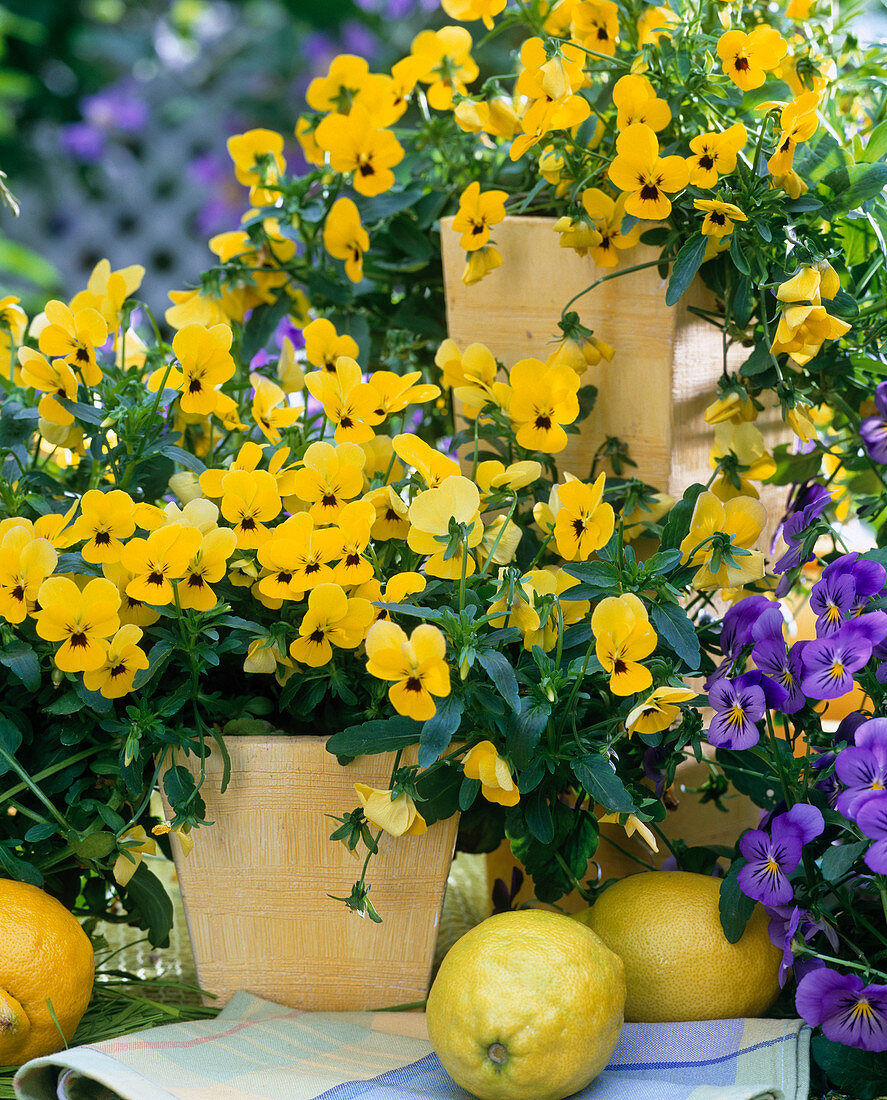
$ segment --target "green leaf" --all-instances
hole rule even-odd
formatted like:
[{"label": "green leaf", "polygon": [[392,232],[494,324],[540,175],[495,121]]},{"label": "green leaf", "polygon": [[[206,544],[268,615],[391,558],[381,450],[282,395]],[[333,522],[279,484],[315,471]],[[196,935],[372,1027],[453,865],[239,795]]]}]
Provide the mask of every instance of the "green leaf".
[{"label": "green leaf", "polygon": [[877,126],[869,136],[861,159],[866,163],[873,164],[883,160],[887,155],[887,120]]},{"label": "green leaf", "polygon": [[514,712],[518,713],[521,706],[517,681],[513,667],[503,653],[493,650],[477,653],[478,662],[491,678],[499,692]]},{"label": "green leaf", "polygon": [[0,654],[0,663],[8,668],[23,684],[29,692],[35,693],[39,690],[41,679],[39,660],[36,653],[32,647],[23,641],[16,639],[5,646]]},{"label": "green leaf", "polygon": [[602,756],[595,753],[574,759],[571,763],[573,773],[586,792],[608,812],[632,813],[637,808],[630,794],[608,760]]},{"label": "green leaf", "polygon": [[684,492],[683,497],[669,512],[663,530],[660,545],[661,550],[677,548],[688,533],[693,512],[698,496],[705,491],[705,486],[699,483],[694,483]]},{"label": "green leaf", "polygon": [[856,861],[868,847],[868,841],[863,840],[852,843],[840,845],[833,845],[828,848],[821,859],[820,867],[823,876],[829,883],[834,883],[841,879],[852,867]]},{"label": "green leaf", "polygon": [[55,715],[68,715],[76,713],[82,709],[82,701],[76,691],[68,691],[51,702],[43,706],[43,711],[48,714]]},{"label": "green leaf", "polygon": [[174,444],[164,444],[157,452],[199,475],[203,473],[206,469],[205,465],[199,458],[182,448]]},{"label": "green leaf", "polygon": [[[15,756],[22,742],[22,732],[12,721],[4,716],[0,715],[0,747],[11,756]],[[0,758],[0,776],[8,770],[8,766]]]},{"label": "green leaf", "polygon": [[463,777],[459,791],[458,802],[459,808],[462,812],[466,812],[474,803],[477,796],[481,789],[481,784],[479,780],[467,777]]},{"label": "green leaf", "polygon": [[329,319],[334,325],[339,335],[348,335],[357,343],[358,347],[357,361],[363,365],[370,361],[371,342],[371,332],[367,318],[362,314],[352,309],[344,311],[335,311],[329,315]]},{"label": "green leaf", "polygon": [[0,867],[5,873],[6,877],[42,888],[44,884],[44,879],[39,869],[26,860],[18,858],[4,845],[0,843]]},{"label": "green leaf", "polygon": [[65,397],[60,395],[56,395],[56,399],[64,408],[75,416],[79,420],[97,426],[101,425],[105,418],[106,414],[105,410],[78,402],[72,401]]},{"label": "green leaf", "polygon": [[750,271],[748,261],[742,248],[740,239],[738,234],[733,234],[730,239],[729,253],[737,269],[745,276],[750,276]]},{"label": "green leaf", "polygon": [[773,362],[770,352],[765,343],[759,342],[755,346],[750,355],[738,369],[740,375],[747,378],[763,373],[772,368]]},{"label": "green leaf", "polygon": [[138,926],[145,930],[151,945],[157,947],[165,947],[169,945],[169,934],[173,921],[173,905],[161,881],[141,862],[125,889],[125,894],[129,916],[138,922]]},{"label": "green leaf", "polygon": [[554,836],[554,823],[551,812],[546,791],[538,789],[525,799],[523,806],[525,819],[532,836],[542,844],[549,844]]},{"label": "green leaf", "polygon": [[47,291],[60,285],[59,275],[54,266],[27,247],[7,239],[0,240],[0,272],[14,274],[17,278],[24,279]]},{"label": "green leaf", "polygon": [[389,718],[373,720],[357,725],[350,726],[329,738],[326,745],[327,751],[337,756],[353,758],[362,755],[368,755],[399,750],[419,742],[422,729],[422,725],[412,719],[400,715]]},{"label": "green leaf", "polygon": [[663,604],[653,604],[651,608],[651,621],[657,632],[671,648],[687,665],[691,671],[698,669],[701,657],[699,641],[693,624],[684,609],[676,604],[667,603]]},{"label": "green leaf", "polygon": [[831,1086],[855,1100],[874,1100],[887,1093],[887,1060],[882,1053],[870,1052],[852,1048],[828,1039],[821,1033],[811,1039],[811,1051],[814,1062],[823,1070]]},{"label": "green leaf", "polygon": [[737,879],[738,872],[747,862],[743,859],[736,859],[732,864],[720,886],[719,899],[719,912],[723,931],[728,941],[735,944],[740,940],[754,909],[755,902],[741,891]]},{"label": "green leaf", "polygon": [[878,196],[887,184],[887,164],[859,164],[851,166],[848,170],[848,186],[837,195],[838,202],[830,205],[836,205],[843,209],[850,210],[854,209],[863,203]]},{"label": "green leaf", "polygon": [[433,764],[448,747],[461,722],[464,705],[462,697],[451,694],[436,701],[436,713],[424,723],[420,732],[418,759],[419,766],[425,768]]},{"label": "green leaf", "polygon": [[700,233],[690,238],[680,250],[674,262],[666,294],[666,304],[670,306],[676,304],[687,289],[701,266],[708,243],[707,238]]},{"label": "green leaf", "polygon": [[576,811],[555,799],[550,805],[554,829],[551,841],[545,845],[532,835],[520,804],[506,812],[506,832],[513,852],[534,882],[535,894],[540,901],[552,903],[573,889],[586,873],[589,860],[597,849],[597,830],[593,815],[583,811]]},{"label": "green leaf", "polygon": [[362,223],[365,225],[378,220],[387,219],[396,214],[413,206],[424,194],[424,188],[416,187],[402,190],[390,190],[380,195],[365,199],[355,196]]},{"label": "green leaf", "polygon": [[420,776],[416,784],[417,795],[423,800],[419,803],[420,812],[429,826],[437,821],[450,818],[460,810],[459,800],[463,777],[460,767],[445,767],[436,769]]},{"label": "green leaf", "polygon": [[282,293],[276,301],[270,304],[264,304],[256,308],[244,328],[241,344],[241,360],[248,365],[253,358],[269,341],[276,327],[291,307],[291,300],[286,293]]},{"label": "green leaf", "polygon": [[657,552],[649,559],[644,564],[644,572],[648,575],[661,575],[669,573],[681,562],[682,554],[677,548],[665,551]]},{"label": "green leaf", "polygon": [[512,723],[511,721],[506,732],[506,746],[515,765],[522,770],[529,765],[534,749],[546,727],[551,709],[526,697],[521,700],[521,710]]}]

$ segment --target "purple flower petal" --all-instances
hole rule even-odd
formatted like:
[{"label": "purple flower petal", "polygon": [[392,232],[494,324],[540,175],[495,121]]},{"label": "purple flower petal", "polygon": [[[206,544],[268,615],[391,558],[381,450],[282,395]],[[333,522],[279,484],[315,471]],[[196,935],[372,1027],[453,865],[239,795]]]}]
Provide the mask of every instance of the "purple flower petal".
[{"label": "purple flower petal", "polygon": [[787,830],[796,831],[802,846],[822,833],[824,829],[824,819],[822,813],[817,807],[804,803],[798,803],[786,813],[774,819],[771,830],[774,840],[781,839]]},{"label": "purple flower petal", "polygon": [[887,986],[874,984],[866,986],[858,975],[842,975],[827,966],[804,975],[799,983],[796,995],[796,1007],[801,1016],[812,1025],[820,1024],[826,1037],[852,1047],[873,1051],[887,1050]]},{"label": "purple flower petal", "polygon": [[857,824],[864,835],[875,841],[887,837],[887,791],[880,790],[866,796],[857,806],[856,817]]}]

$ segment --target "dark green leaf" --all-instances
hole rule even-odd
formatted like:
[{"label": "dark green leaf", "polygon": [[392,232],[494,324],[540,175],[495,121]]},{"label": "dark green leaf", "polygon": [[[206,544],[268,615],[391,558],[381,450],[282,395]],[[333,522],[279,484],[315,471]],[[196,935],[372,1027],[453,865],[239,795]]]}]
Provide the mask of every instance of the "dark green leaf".
[{"label": "dark green leaf", "polygon": [[449,745],[453,735],[458,729],[461,722],[464,705],[462,697],[452,694],[436,701],[436,713],[424,723],[421,729],[419,743],[418,762],[421,767],[428,767],[436,761]]},{"label": "dark green leaf", "polygon": [[366,317],[352,309],[344,311],[335,311],[328,316],[340,335],[348,335],[358,344],[357,360],[362,364],[368,363],[370,358],[371,340],[370,327]]},{"label": "dark green leaf", "polygon": [[59,830],[58,824],[52,822],[46,822],[33,825],[25,832],[25,840],[32,843],[47,839],[55,835]]},{"label": "dark green leaf", "polygon": [[740,940],[754,909],[755,902],[741,891],[737,879],[738,872],[747,862],[743,859],[736,859],[732,864],[720,886],[719,899],[719,912],[723,931],[728,941],[735,944]]},{"label": "dark green leaf", "polygon": [[193,454],[174,444],[164,444],[156,452],[183,466],[199,475],[203,473],[206,469],[205,464]]},{"label": "dark green leaf", "polygon": [[870,1052],[852,1048],[828,1039],[819,1033],[811,1040],[811,1052],[814,1061],[824,1072],[831,1086],[854,1100],[873,1100],[887,1094],[887,1057],[882,1053]]},{"label": "dark green leaf", "polygon": [[524,816],[529,830],[533,837],[542,844],[549,844],[554,837],[554,824],[548,801],[547,792],[537,789],[533,794],[523,800]]},{"label": "dark green leaf", "polygon": [[30,645],[18,639],[14,639],[0,651],[0,663],[8,668],[24,685],[29,692],[35,693],[39,690],[41,679],[39,660],[36,653]]},{"label": "dark green leaf", "polygon": [[690,238],[680,250],[674,262],[666,294],[666,304],[670,306],[676,304],[689,286],[702,264],[708,241],[701,233]]},{"label": "dark green leaf", "polygon": [[[22,742],[22,732],[12,721],[4,716],[0,716],[0,747],[11,756],[15,756]],[[4,774],[8,770],[8,766],[0,758],[0,774]]]},{"label": "dark green leaf", "polygon": [[662,575],[667,574],[677,566],[681,561],[683,555],[679,549],[672,549],[670,550],[658,552],[644,563],[644,570],[647,575]]},{"label": "dark green leaf", "polygon": [[863,203],[878,196],[887,185],[887,164],[861,164],[851,166],[848,171],[849,180],[847,188],[838,194],[840,208],[848,210],[854,209]]},{"label": "dark green leaf", "polygon": [[130,917],[137,918],[138,926],[145,930],[151,945],[157,947],[165,947],[169,945],[169,934],[173,921],[173,905],[161,881],[141,862],[125,889],[125,893]]},{"label": "dark green leaf", "polygon": [[420,776],[416,784],[417,795],[422,799],[418,806],[424,819],[429,826],[437,821],[450,818],[460,810],[459,800],[463,779],[461,769],[455,766],[435,769]]},{"label": "dark green leaf", "polygon": [[506,735],[506,743],[508,751],[515,765],[522,770],[529,765],[535,747],[539,740],[548,720],[550,709],[525,697],[521,701],[521,711],[509,725]]},{"label": "dark green leaf", "polygon": [[574,775],[586,792],[608,812],[633,812],[636,808],[633,799],[609,762],[605,757],[594,753],[573,760],[571,764]]},{"label": "dark green leaf", "polygon": [[481,788],[481,784],[479,780],[467,777],[463,777],[460,787],[459,794],[459,809],[463,812],[467,811],[473,804]]},{"label": "dark green leaf", "polygon": [[385,719],[379,719],[348,727],[342,731],[331,736],[328,740],[326,746],[327,751],[339,757],[354,757],[399,750],[419,742],[422,729],[422,725],[412,719],[399,715]]},{"label": "dark green leaf", "polygon": [[254,310],[244,328],[241,346],[241,358],[244,363],[249,363],[258,352],[265,347],[279,323],[291,307],[291,301],[287,293],[281,293],[280,297],[273,303],[261,305]]},{"label": "dark green leaf", "polygon": [[834,845],[828,848],[822,857],[820,866],[823,877],[830,883],[834,883],[841,879],[852,867],[856,861],[868,847],[868,841],[862,840],[850,844]]},{"label": "dark green leaf", "polygon": [[105,418],[106,412],[102,409],[92,406],[69,400],[63,396],[55,396],[61,406],[71,413],[79,420],[96,426],[101,425]]},{"label": "dark green leaf", "polygon": [[520,712],[520,702],[517,682],[513,667],[505,655],[495,650],[489,650],[477,654],[478,662],[491,678],[499,692],[513,711]]},{"label": "dark green leaf", "polygon": [[767,371],[773,367],[773,361],[770,351],[765,343],[757,343],[748,358],[739,366],[739,372],[743,377],[750,378]]},{"label": "dark green leaf", "polygon": [[750,271],[749,264],[741,245],[740,237],[735,233],[730,239],[730,246],[729,250],[730,256],[739,272],[746,276],[750,276]]},{"label": "dark green leaf", "polygon": [[683,608],[676,604],[667,603],[663,604],[653,604],[651,610],[651,621],[658,634],[687,665],[691,672],[699,667],[701,654],[699,642],[694,625]]},{"label": "dark green leaf", "polygon": [[693,512],[698,496],[705,491],[705,486],[699,483],[694,483],[684,493],[682,500],[678,501],[669,512],[663,529],[660,546],[662,550],[677,548],[688,533]]},{"label": "dark green leaf", "polygon": [[5,873],[6,877],[42,888],[44,884],[44,879],[39,869],[26,860],[18,858],[4,845],[0,843],[0,867]]}]

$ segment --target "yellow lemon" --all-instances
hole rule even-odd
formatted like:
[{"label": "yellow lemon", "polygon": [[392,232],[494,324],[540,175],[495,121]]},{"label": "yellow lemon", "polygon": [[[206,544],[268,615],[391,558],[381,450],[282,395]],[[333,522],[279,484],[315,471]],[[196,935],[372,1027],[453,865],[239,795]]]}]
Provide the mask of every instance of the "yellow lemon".
[{"label": "yellow lemon", "polygon": [[66,1041],[70,1041],[89,1002],[94,978],[94,961],[92,945],[77,919],[58,901],[37,887],[17,881],[0,879],[0,1065],[17,1066],[32,1058],[49,1054],[62,1049],[64,1043],[50,1012],[49,1001]]},{"label": "yellow lemon", "polygon": [[430,1040],[445,1069],[458,1084],[482,1100],[559,1100],[585,1087],[606,1066],[622,1027],[625,990],[622,963],[590,930],[565,916],[537,909],[496,914],[462,936],[447,953],[427,999],[427,1023]]},{"label": "yellow lemon", "polygon": [[592,907],[574,917],[597,933],[604,943],[623,959],[627,989],[625,1019],[631,1021],[678,1021],[760,1016],[779,994],[778,971],[781,953],[768,939],[768,916],[757,904],[740,941],[732,945],[723,934],[719,914],[719,880],[706,875],[680,871],[657,871],[628,876],[605,890]]}]

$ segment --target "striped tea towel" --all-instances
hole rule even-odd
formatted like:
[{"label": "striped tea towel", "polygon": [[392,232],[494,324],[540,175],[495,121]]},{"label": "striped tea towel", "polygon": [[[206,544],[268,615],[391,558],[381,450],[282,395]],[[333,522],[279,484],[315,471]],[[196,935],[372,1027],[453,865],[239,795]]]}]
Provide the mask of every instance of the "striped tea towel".
[{"label": "striped tea towel", "polygon": [[[311,1013],[288,1009],[239,992],[217,1018],[161,1027],[31,1061],[16,1075],[15,1086],[19,1100],[372,1100],[411,1100],[428,1097],[443,1100],[466,1100],[470,1095],[453,1083],[431,1051],[422,1013]],[[808,1100],[810,1030],[799,1020],[739,1019],[671,1024],[625,1024],[608,1068],[578,1096],[582,1100],[776,1100]]]}]

